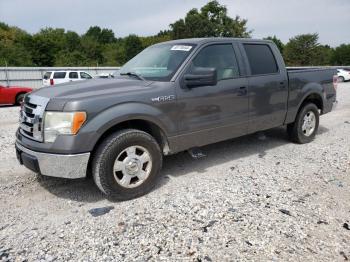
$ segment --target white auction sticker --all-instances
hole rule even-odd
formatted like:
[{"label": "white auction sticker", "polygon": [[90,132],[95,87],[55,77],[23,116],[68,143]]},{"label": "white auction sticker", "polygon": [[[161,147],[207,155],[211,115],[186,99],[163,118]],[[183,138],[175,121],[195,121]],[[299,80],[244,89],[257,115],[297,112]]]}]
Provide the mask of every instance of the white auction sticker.
[{"label": "white auction sticker", "polygon": [[186,52],[191,50],[192,46],[180,45],[176,45],[172,47],[171,50],[178,51],[186,51]]}]

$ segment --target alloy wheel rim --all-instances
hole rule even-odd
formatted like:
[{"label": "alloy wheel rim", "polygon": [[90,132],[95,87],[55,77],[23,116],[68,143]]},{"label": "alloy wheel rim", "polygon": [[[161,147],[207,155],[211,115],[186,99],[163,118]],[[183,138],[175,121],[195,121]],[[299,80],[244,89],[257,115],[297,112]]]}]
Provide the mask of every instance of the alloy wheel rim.
[{"label": "alloy wheel rim", "polygon": [[119,154],[114,163],[113,170],[114,177],[117,183],[121,186],[125,188],[133,188],[138,186],[142,184],[149,176],[152,169],[152,159],[150,154],[148,150],[141,146],[130,146],[125,149]]},{"label": "alloy wheel rim", "polygon": [[302,131],[305,136],[311,136],[315,130],[316,126],[316,117],[314,112],[312,111],[308,111],[304,116],[302,126]]}]

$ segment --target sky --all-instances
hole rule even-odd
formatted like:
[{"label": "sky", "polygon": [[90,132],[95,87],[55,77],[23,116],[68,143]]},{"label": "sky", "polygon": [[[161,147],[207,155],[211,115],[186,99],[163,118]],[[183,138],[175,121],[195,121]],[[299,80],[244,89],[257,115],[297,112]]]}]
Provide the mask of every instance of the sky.
[{"label": "sky", "polygon": [[[131,34],[146,36],[156,34],[161,30],[168,29],[170,23],[184,17],[191,8],[200,8],[210,0],[126,0],[106,0],[100,1],[92,0],[0,0],[0,20],[10,25],[17,26],[31,33],[37,33],[41,28],[50,27],[56,27],[75,31],[82,35],[90,26],[97,25],[104,28],[112,29],[117,37],[121,37]],[[259,38],[275,35],[285,43],[293,36],[305,33],[319,33],[320,43],[335,46],[345,43],[350,43],[350,0],[219,0],[219,3],[227,7],[229,16],[234,17],[238,15],[242,18],[248,19],[248,29],[253,30],[252,37]]]}]

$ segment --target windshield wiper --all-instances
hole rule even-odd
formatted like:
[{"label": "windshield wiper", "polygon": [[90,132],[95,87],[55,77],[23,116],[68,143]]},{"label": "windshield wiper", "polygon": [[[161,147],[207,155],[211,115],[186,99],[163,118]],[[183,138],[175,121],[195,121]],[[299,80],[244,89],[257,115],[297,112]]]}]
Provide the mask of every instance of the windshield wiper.
[{"label": "windshield wiper", "polygon": [[138,78],[143,81],[145,81],[147,80],[140,75],[134,72],[127,72],[125,73],[120,73],[120,75],[124,75],[133,76]]}]

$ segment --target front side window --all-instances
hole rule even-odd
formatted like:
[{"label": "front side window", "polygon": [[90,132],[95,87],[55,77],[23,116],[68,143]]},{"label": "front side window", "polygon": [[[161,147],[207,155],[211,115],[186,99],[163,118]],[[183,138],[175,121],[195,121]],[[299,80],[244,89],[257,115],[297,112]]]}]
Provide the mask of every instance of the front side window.
[{"label": "front side window", "polygon": [[66,72],[54,72],[54,74],[53,78],[56,79],[64,79],[66,75]]},{"label": "front side window", "polygon": [[72,79],[78,79],[78,73],[76,72],[70,72],[69,74],[69,78]]},{"label": "front side window", "polygon": [[88,74],[84,72],[80,72],[80,77],[83,79],[91,79],[92,77]]},{"label": "front side window", "polygon": [[278,67],[274,56],[269,46],[264,44],[244,44],[244,48],[247,55],[251,70],[251,75],[273,74],[278,72]]},{"label": "front side window", "polygon": [[144,50],[128,62],[116,73],[122,75],[129,73],[135,73],[139,75],[148,80],[157,81],[170,81],[170,80],[180,66],[192,51],[196,47],[192,44],[162,44],[149,47]]},{"label": "front side window", "polygon": [[239,69],[233,47],[231,44],[220,44],[216,45],[211,45],[203,48],[197,55],[193,60],[190,68],[189,73],[196,71],[196,68],[215,68],[217,72],[217,79],[219,80],[236,78],[239,77]]}]

